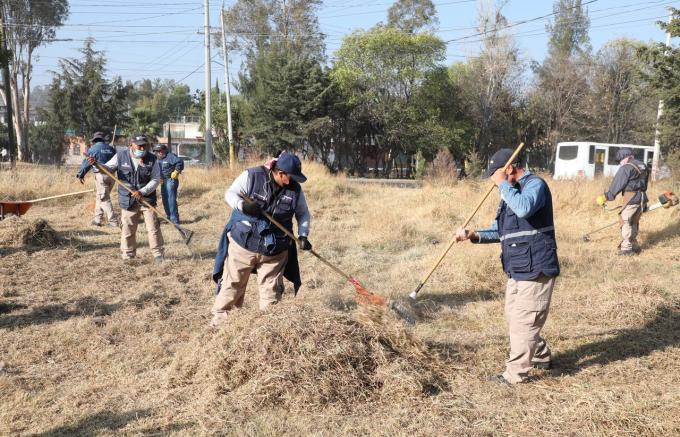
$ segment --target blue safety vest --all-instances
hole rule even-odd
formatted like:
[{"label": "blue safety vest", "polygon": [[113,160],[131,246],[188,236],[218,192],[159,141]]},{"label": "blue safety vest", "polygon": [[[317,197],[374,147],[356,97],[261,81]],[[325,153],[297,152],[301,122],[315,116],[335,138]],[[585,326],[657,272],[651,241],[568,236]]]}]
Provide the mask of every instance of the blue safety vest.
[{"label": "blue safety vest", "polygon": [[[117,152],[117,159],[118,163],[117,170],[117,176],[119,180],[134,191],[138,191],[149,183],[154,178],[160,180],[160,168],[157,162],[155,155],[147,152],[141,160],[138,160],[139,165],[135,169],[128,149]],[[137,202],[131,195],[131,193],[126,190],[119,184],[118,186],[119,202],[120,207],[127,210],[134,206]],[[143,199],[153,206],[156,206],[157,199],[155,190]]]},{"label": "blue safety vest", "polygon": [[[527,218],[520,218],[508,207],[505,201],[501,201],[496,218],[502,248],[501,259],[504,271],[512,278],[519,281],[524,280],[534,280],[542,274],[551,277],[558,276],[560,271],[556,245],[551,193],[546,183],[542,180],[542,188],[539,195],[544,197],[545,201],[543,207]],[[520,182],[519,187],[520,192],[528,181],[539,176],[529,175]]]},{"label": "blue safety vest", "polygon": [[[291,180],[288,186],[281,188],[271,179],[269,170],[261,166],[248,169],[248,188],[247,195],[256,202],[259,207],[270,214],[287,229],[292,232],[293,228],[293,219],[301,188],[297,182]],[[250,251],[270,256],[278,254],[288,249],[291,243],[290,238],[281,230],[264,218],[252,217],[236,209],[232,212],[232,219],[235,219],[231,232],[232,239],[240,246]]]}]

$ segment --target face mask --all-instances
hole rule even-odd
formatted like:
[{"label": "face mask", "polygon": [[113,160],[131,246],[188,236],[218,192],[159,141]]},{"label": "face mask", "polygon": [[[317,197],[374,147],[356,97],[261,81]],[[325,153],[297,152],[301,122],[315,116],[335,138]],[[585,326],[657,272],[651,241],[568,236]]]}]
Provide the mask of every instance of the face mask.
[{"label": "face mask", "polygon": [[145,155],[145,151],[143,150],[134,150],[133,152],[133,156],[136,158],[141,158]]}]

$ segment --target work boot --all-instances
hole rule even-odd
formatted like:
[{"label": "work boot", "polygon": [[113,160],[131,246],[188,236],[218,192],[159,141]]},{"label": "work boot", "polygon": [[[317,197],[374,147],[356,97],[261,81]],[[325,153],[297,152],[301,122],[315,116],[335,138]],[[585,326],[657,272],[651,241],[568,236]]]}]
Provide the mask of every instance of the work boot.
[{"label": "work boot", "polygon": [[212,327],[217,328],[226,324],[228,320],[227,313],[225,312],[219,312],[214,314],[210,324]]},{"label": "work boot", "polygon": [[533,368],[545,370],[548,370],[552,368],[552,363],[551,361],[547,361],[545,362],[532,362],[532,364]]},{"label": "work boot", "polygon": [[115,228],[120,228],[120,226],[117,222],[113,221],[107,224],[108,227]]},{"label": "work boot", "polygon": [[621,256],[634,256],[637,254],[631,249],[627,249],[629,250],[619,250],[618,255]]},{"label": "work boot", "polygon": [[640,254],[641,252],[641,248],[636,246],[632,249],[635,254]]}]

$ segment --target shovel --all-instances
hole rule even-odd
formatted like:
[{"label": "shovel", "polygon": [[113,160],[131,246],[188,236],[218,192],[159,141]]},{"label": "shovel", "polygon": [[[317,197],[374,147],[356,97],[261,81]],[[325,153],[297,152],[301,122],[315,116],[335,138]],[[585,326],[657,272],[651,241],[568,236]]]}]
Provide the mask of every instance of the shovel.
[{"label": "shovel", "polygon": [[19,216],[24,215],[34,203],[55,199],[72,196],[93,192],[95,190],[93,189],[46,197],[28,201],[4,201],[0,202],[0,219],[4,219],[6,214],[13,214]]},{"label": "shovel", "polygon": [[[358,279],[346,273],[319,254],[312,249],[307,252],[309,252],[336,273],[353,285],[357,294],[357,302],[360,304],[372,304],[381,307],[389,307],[403,319],[412,324],[416,323],[413,317],[410,312],[396,301],[389,303],[385,297],[372,293],[363,286]],[[263,215],[273,224],[294,241],[299,243],[299,241],[292,232],[282,225],[267,212],[262,210]],[[256,203],[244,193],[240,193],[240,197],[248,204]]]},{"label": "shovel", "polygon": [[[173,222],[164,215],[156,208],[143,199],[138,200],[141,204],[155,212],[157,216],[173,226],[181,235],[184,243],[193,257],[194,254],[189,245],[189,243],[193,235],[193,231],[183,228],[179,225]],[[97,167],[97,169],[110,177],[122,187],[132,194],[134,191],[122,182],[111,172],[103,165],[96,162],[93,165]]]}]

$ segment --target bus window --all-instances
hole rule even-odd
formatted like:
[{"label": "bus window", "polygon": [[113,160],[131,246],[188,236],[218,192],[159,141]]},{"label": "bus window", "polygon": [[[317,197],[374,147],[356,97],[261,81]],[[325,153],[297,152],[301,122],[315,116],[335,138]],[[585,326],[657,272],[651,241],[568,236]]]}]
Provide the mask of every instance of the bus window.
[{"label": "bus window", "polygon": [[634,148],[633,150],[632,148],[633,154],[635,159],[639,161],[644,162],[644,149],[642,149]]},{"label": "bus window", "polygon": [[590,164],[594,164],[595,162],[595,147],[594,145],[590,145],[589,148],[589,158],[588,163]]},{"label": "bus window", "polygon": [[608,150],[608,165],[613,165],[613,166],[621,164],[619,162],[616,158],[617,153],[620,148],[618,147],[611,146]]},{"label": "bus window", "polygon": [[578,152],[578,145],[562,145],[559,149],[558,154],[558,158],[562,160],[572,160],[577,158]]}]

